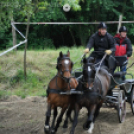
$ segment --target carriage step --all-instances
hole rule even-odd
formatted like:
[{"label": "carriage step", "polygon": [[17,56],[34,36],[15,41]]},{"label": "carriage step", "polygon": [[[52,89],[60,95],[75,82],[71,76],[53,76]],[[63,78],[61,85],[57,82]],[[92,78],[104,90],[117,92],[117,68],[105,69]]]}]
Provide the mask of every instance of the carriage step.
[{"label": "carriage step", "polygon": [[118,103],[118,98],[113,96],[106,96],[106,100],[107,98],[106,102],[111,103],[119,104]]}]

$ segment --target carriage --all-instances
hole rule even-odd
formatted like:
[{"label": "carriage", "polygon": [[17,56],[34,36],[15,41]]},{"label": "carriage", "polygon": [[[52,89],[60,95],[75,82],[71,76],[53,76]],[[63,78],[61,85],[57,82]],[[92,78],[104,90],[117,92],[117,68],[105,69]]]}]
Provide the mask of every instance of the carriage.
[{"label": "carriage", "polygon": [[[117,111],[120,124],[121,123],[125,120],[126,112],[126,102],[130,103],[133,115],[134,113],[134,82],[133,75],[129,73],[125,72],[121,72],[119,69],[119,66],[122,66],[127,64],[127,56],[116,56],[114,61],[116,62],[117,70],[119,70],[112,75],[111,76],[111,85],[109,86],[109,90],[105,100],[105,103],[107,107],[113,107],[117,109]],[[74,70],[73,75],[77,78],[79,78],[82,74],[81,68],[79,68]],[[125,74],[126,77],[131,77],[131,79],[122,80],[122,78]]]}]

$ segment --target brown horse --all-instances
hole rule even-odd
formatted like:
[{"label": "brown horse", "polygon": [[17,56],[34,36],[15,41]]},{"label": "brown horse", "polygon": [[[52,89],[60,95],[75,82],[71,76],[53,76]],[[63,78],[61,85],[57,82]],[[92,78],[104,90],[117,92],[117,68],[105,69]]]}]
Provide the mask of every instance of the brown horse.
[{"label": "brown horse", "polygon": [[[82,107],[86,107],[88,111],[88,118],[86,122],[84,123],[83,127],[86,131],[87,129],[89,133],[92,133],[94,126],[94,124],[95,120],[99,113],[99,111],[106,96],[109,88],[110,83],[110,79],[111,80],[107,70],[104,68],[103,67],[99,68],[96,69],[92,63],[89,63],[87,59],[83,59],[83,75],[81,80],[79,80],[79,84],[76,89],[78,91],[83,91],[83,94],[75,95],[74,96],[75,102],[74,106],[75,112],[74,120],[72,128],[70,132],[70,134],[74,134],[75,128],[77,124],[78,120],[78,116],[79,112]],[[68,118],[70,117],[71,109],[72,108],[69,108],[67,114],[68,117],[66,117],[63,127],[66,128],[68,123]]]},{"label": "brown horse", "polygon": [[[64,56],[62,52],[59,53],[59,56],[57,60],[57,67],[56,67],[58,71],[55,77],[53,77],[48,86],[48,90],[47,91],[48,95],[47,102],[48,103],[46,115],[46,119],[44,128],[44,132],[48,134],[55,134],[62,120],[62,116],[63,116],[65,111],[69,106],[69,105],[71,102],[71,96],[69,95],[61,95],[61,91],[62,92],[66,93],[65,92],[70,90],[72,89],[76,89],[76,88],[78,84],[75,78],[71,76],[71,72],[73,65],[72,61],[70,59],[70,52],[68,51],[69,52],[65,55]],[[52,108],[54,111],[54,115],[52,123],[51,128],[50,128],[49,124]],[[57,122],[55,126],[55,121],[58,113],[57,111],[57,107],[61,107],[62,109],[60,114],[58,118],[57,117]]]}]

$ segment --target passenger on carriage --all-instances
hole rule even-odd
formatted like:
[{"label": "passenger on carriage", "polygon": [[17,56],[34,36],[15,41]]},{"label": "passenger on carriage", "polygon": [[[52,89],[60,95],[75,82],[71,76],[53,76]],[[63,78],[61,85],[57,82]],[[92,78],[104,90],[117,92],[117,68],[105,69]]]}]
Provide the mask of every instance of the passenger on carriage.
[{"label": "passenger on carriage", "polygon": [[103,22],[101,22],[98,26],[98,31],[91,36],[88,42],[87,47],[84,51],[84,53],[88,53],[91,49],[93,46],[95,52],[96,51],[100,51],[96,53],[94,53],[91,55],[90,56],[90,57],[94,57],[96,59],[95,62],[96,63],[100,62],[104,54],[107,53],[108,56],[106,58],[102,64],[103,65],[107,66],[110,72],[113,73],[113,68],[109,61],[113,58],[111,58],[112,56],[110,55],[114,55],[115,50],[114,39],[111,34],[110,35],[107,31],[107,27],[105,23]]},{"label": "passenger on carriage", "polygon": [[[133,49],[132,48],[131,42],[129,38],[127,36],[127,28],[124,26],[122,26],[121,28],[120,26],[119,33],[114,36],[115,42],[116,51],[115,52],[115,56],[125,56],[126,54],[127,57],[131,57]],[[120,71],[122,72],[126,72],[126,66],[128,65],[122,65],[124,66],[120,66]],[[125,76],[123,76],[122,79],[125,80]]]}]

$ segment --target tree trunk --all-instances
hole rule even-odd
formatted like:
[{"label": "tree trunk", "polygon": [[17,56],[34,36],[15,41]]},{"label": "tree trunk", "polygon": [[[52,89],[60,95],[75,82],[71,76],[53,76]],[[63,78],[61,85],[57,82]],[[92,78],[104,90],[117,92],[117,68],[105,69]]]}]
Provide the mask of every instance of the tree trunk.
[{"label": "tree trunk", "polygon": [[119,33],[119,30],[121,26],[122,21],[122,17],[124,16],[120,15],[119,18],[119,23],[117,29],[117,33]]},{"label": "tree trunk", "polygon": [[76,43],[75,38],[71,29],[69,25],[69,30],[73,41],[73,45],[76,46]]},{"label": "tree trunk", "polygon": [[[16,31],[12,25],[12,33],[13,41],[13,45],[14,47],[17,43],[16,38]],[[17,50],[17,48],[16,48],[13,50]],[[13,23],[13,18],[12,21]]]},{"label": "tree trunk", "polygon": [[84,45],[88,43],[86,42],[88,37],[89,32],[88,31],[88,26],[80,25],[79,24],[78,30],[77,30],[79,35],[80,41],[82,46],[86,46]]},{"label": "tree trunk", "polygon": [[65,45],[64,40],[63,34],[61,34],[62,39],[63,43],[63,47]]},{"label": "tree trunk", "polygon": [[[27,48],[28,40],[27,41],[25,44],[24,57],[24,70],[25,82],[26,80],[27,75],[26,68],[26,54]],[[27,24],[26,31],[26,39],[28,39],[28,34],[29,36],[29,29],[30,25],[31,24]],[[30,22],[30,16],[28,16],[28,23]]]},{"label": "tree trunk", "polygon": [[119,22],[118,29],[117,30],[117,34],[119,30],[119,28],[120,28],[122,24],[123,16],[125,11],[125,7],[127,0],[124,0],[123,3],[123,5],[120,17]]},{"label": "tree trunk", "polygon": [[81,25],[79,25],[79,36],[82,47],[84,44],[83,43],[82,34],[80,33],[82,33],[81,29]]}]

